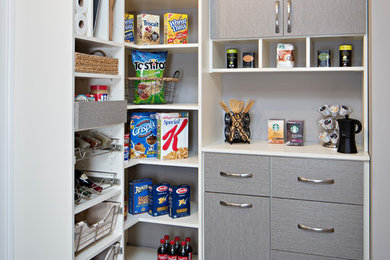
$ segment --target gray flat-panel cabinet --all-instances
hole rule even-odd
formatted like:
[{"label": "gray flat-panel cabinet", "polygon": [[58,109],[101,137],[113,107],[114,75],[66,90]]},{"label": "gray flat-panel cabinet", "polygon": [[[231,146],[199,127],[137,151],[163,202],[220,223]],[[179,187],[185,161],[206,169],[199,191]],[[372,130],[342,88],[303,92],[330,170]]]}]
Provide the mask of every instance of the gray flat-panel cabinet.
[{"label": "gray flat-panel cabinet", "polygon": [[270,199],[261,197],[225,194],[205,192],[204,203],[205,201],[204,209],[204,243],[205,248],[204,260],[230,260],[245,259],[270,260]]},{"label": "gray flat-panel cabinet", "polygon": [[256,38],[267,36],[283,36],[283,5],[282,7],[283,1],[265,0],[211,0],[210,3],[211,11],[210,15],[211,33],[211,38],[215,39]]},{"label": "gray flat-panel cabinet", "polygon": [[366,31],[366,0],[284,0],[284,36],[326,35],[359,34],[364,34]]}]

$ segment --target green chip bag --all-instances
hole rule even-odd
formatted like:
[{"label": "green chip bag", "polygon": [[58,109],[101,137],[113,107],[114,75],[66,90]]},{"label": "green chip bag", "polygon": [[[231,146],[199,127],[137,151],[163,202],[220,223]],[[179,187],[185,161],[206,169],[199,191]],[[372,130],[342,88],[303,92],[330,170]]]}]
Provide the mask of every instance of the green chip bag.
[{"label": "green chip bag", "polygon": [[[164,72],[168,51],[158,52],[148,52],[133,50],[132,53],[132,58],[137,77],[147,77],[162,78]],[[133,102],[137,104],[163,104],[167,103],[164,96],[164,87],[162,81],[148,80],[144,80],[142,81],[135,81],[135,99]]]}]

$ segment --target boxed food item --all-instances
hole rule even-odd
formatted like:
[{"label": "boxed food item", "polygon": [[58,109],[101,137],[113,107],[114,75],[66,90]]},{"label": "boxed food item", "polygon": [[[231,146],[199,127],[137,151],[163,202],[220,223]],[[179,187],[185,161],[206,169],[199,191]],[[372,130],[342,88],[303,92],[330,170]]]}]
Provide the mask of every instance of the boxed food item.
[{"label": "boxed food item", "polygon": [[150,179],[137,179],[139,180],[134,180],[129,182],[129,213],[135,215],[133,214],[138,214],[147,212],[148,210],[148,197],[149,199],[148,190],[148,186],[152,184],[152,180]]},{"label": "boxed food item", "polygon": [[130,14],[125,14],[124,21],[125,21],[124,26],[124,36],[125,42],[134,43],[134,15]]},{"label": "boxed food item", "polygon": [[280,68],[290,68],[294,67],[294,45],[290,44],[286,44],[280,43],[277,46],[277,58],[276,56],[277,62],[277,67]]},{"label": "boxed food item", "polygon": [[166,183],[159,183],[161,184],[149,185],[148,189],[149,195],[148,211],[150,215],[154,216],[158,216],[168,214],[169,210],[169,190],[170,184]]},{"label": "boxed food item", "polygon": [[283,144],[284,142],[285,137],[284,134],[285,120],[275,119],[270,119],[272,120],[268,120],[268,142],[272,144]]},{"label": "boxed food item", "polygon": [[286,145],[291,146],[303,146],[303,135],[304,121],[298,120],[292,121],[294,120],[290,120],[286,122],[287,134],[287,140]]},{"label": "boxed food item", "polygon": [[169,188],[169,216],[174,219],[182,217],[189,216],[190,214],[190,186],[185,184],[181,185],[175,186]]},{"label": "boxed food item", "polygon": [[164,16],[164,44],[184,44],[188,43],[188,15],[186,14],[166,13]]},{"label": "boxed food item", "polygon": [[149,158],[157,158],[157,131],[155,113],[149,112],[135,112],[130,115],[130,159]]},{"label": "boxed food item", "polygon": [[187,112],[178,112],[174,113],[156,113],[157,125],[157,138],[158,142],[157,147],[157,158],[169,160],[174,159],[181,159],[188,158],[188,125],[189,121]]},{"label": "boxed food item", "polygon": [[160,34],[160,16],[156,15],[144,14],[139,14],[137,17],[137,44],[142,45],[155,45],[159,44]]}]

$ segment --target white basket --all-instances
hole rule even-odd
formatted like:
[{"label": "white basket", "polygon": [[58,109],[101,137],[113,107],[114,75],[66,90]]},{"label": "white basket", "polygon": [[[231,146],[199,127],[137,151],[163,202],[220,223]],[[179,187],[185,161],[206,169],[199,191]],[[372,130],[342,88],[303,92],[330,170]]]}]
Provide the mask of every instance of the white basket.
[{"label": "white basket", "polygon": [[120,211],[120,202],[103,202],[95,206],[76,215],[75,236],[74,244],[75,252],[78,252],[92,243],[106,236],[112,232],[115,227],[116,223],[117,217]]}]

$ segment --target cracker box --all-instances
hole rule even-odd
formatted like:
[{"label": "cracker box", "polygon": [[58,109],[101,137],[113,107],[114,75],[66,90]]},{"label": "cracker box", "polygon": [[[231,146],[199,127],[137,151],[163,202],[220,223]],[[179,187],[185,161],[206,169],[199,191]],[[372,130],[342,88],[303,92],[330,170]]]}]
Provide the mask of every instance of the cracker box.
[{"label": "cracker box", "polygon": [[290,120],[286,122],[287,134],[287,140],[286,145],[289,146],[303,146],[303,135],[304,121],[297,120],[295,121]]},{"label": "cracker box", "polygon": [[157,158],[157,138],[156,113],[148,112],[136,112],[130,114],[130,159],[149,158]]},{"label": "cracker box", "polygon": [[124,36],[125,42],[134,43],[134,15],[130,14],[125,14],[124,19],[125,22],[124,27]]},{"label": "cracker box", "polygon": [[169,188],[169,216],[174,219],[182,217],[189,216],[190,214],[190,186],[185,184],[181,185],[175,186]]},{"label": "cracker box", "polygon": [[137,179],[139,180],[134,180],[130,182],[129,183],[129,213],[135,215],[133,214],[138,214],[147,212],[148,210],[148,197],[149,199],[148,190],[148,186],[152,184],[152,180],[150,179]]},{"label": "cracker box", "polygon": [[170,160],[175,159],[181,159],[188,158],[188,129],[189,121],[187,112],[182,112],[178,113],[156,113],[157,123],[157,155],[158,159]]},{"label": "cracker box", "polygon": [[159,44],[160,34],[160,16],[156,15],[145,14],[141,14],[137,16],[137,44],[142,45],[155,45]]},{"label": "cracker box", "polygon": [[164,215],[169,213],[169,190],[170,184],[166,183],[159,183],[161,184],[149,185],[148,190],[149,198],[148,209],[148,213],[152,216],[157,216]]},{"label": "cracker box", "polygon": [[284,134],[285,121],[284,120],[272,119],[270,120],[268,120],[268,142],[272,144],[283,144],[285,139]]},{"label": "cracker box", "polygon": [[166,13],[164,16],[164,44],[184,44],[188,43],[188,15],[184,14]]}]

